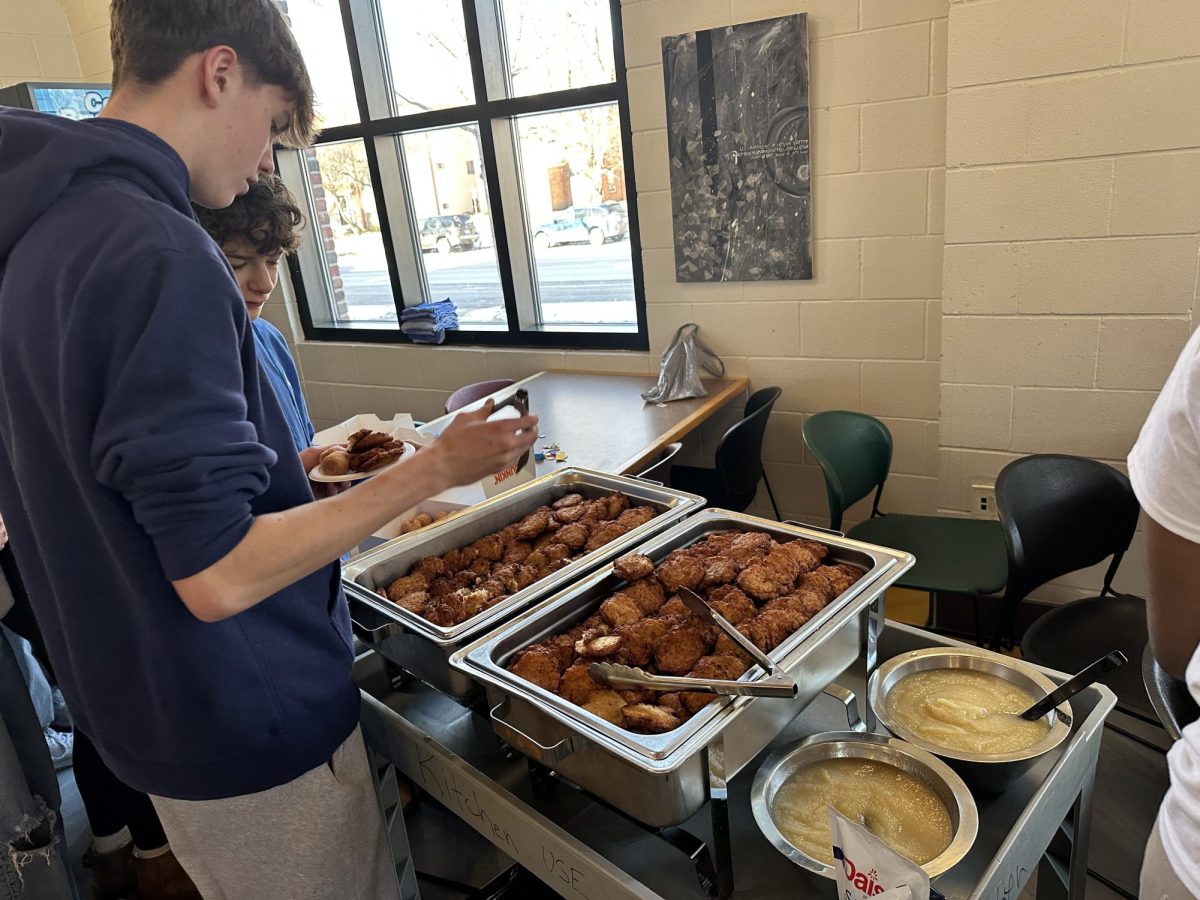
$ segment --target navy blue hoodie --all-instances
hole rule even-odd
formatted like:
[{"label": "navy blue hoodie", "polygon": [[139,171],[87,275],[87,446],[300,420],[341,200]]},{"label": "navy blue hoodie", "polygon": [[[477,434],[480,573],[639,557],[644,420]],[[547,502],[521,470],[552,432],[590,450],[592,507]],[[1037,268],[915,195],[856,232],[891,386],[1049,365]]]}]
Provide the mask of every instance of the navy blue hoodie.
[{"label": "navy blue hoodie", "polygon": [[249,530],[254,516],[289,509],[314,499],[277,400],[260,370],[244,305],[226,260],[190,214],[188,171],[168,144],[137,126],[107,118],[76,122],[18,110],[0,112],[0,509],[62,688],[76,721],[120,779],[145,792],[180,799],[212,799],[260,791],[289,781],[327,760],[358,722],[359,697],[351,678],[351,640],[337,563],[328,565],[240,614],[218,623],[203,623],[190,614],[169,582],[201,572],[231,551]]}]

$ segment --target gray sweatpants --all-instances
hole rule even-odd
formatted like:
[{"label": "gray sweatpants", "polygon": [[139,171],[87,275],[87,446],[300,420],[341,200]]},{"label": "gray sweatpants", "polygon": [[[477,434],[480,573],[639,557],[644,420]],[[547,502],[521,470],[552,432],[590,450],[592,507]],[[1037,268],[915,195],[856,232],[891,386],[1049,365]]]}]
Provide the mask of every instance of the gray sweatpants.
[{"label": "gray sweatpants", "polygon": [[355,730],[329,760],[289,783],[258,793],[211,801],[184,801],[151,796],[173,852],[206,900],[396,900],[400,890],[360,728]]},{"label": "gray sweatpants", "polygon": [[1191,900],[1193,895],[1180,880],[1166,855],[1159,833],[1159,826],[1156,820],[1144,854],[1143,864],[1140,875],[1139,896],[1144,900]]}]

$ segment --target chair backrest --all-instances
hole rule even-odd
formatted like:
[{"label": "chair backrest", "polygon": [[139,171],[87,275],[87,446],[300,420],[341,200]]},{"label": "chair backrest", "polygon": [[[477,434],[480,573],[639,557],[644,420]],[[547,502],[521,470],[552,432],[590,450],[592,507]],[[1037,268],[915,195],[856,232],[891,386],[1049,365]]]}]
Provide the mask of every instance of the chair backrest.
[{"label": "chair backrest", "polygon": [[763,474],[761,453],[764,431],[774,403],[783,391],[778,387],[767,387],[757,391],[748,398],[743,418],[728,429],[720,440],[715,455],[716,469],[720,475],[727,491],[733,494],[745,494],[755,490]]},{"label": "chair backrest", "polygon": [[669,485],[669,475],[673,458],[682,448],[682,442],[675,442],[668,445],[660,456],[657,461],[641,472],[637,473],[636,477],[660,481]]},{"label": "chair backrest", "polygon": [[1111,582],[1135,531],[1140,507],[1127,476],[1112,467],[1087,458],[1054,454],[1028,456],[1009,463],[996,479],[997,506],[1006,537],[1009,565],[1007,599],[1022,600],[1030,591],[1055,578],[1114,557],[1104,580],[1103,593],[1111,592]]},{"label": "chair backrest", "polygon": [[806,419],[801,432],[808,450],[821,466],[825,480],[830,511],[831,529],[840,530],[845,509],[875,490],[872,515],[878,514],[879,500],[890,468],[893,446],[891,433],[882,422],[871,416],[857,412],[836,410],[818,413]]},{"label": "chair backrest", "polygon": [[445,412],[450,413],[479,400],[494,392],[515,384],[514,380],[505,378],[476,383],[464,386],[452,393],[445,405]]}]

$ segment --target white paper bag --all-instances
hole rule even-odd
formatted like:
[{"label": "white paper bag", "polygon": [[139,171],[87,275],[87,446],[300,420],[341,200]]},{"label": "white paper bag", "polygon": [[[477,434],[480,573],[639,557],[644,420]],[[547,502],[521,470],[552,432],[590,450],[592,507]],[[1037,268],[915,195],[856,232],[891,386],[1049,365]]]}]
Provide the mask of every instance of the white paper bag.
[{"label": "white paper bag", "polygon": [[[531,447],[527,454],[524,466],[520,466],[518,462],[501,471],[480,481],[485,497],[490,498],[537,478],[535,458]],[[489,417],[488,421],[509,418],[520,418],[523,414],[513,407],[509,406],[498,410]]]},{"label": "white paper bag", "polygon": [[841,815],[831,805],[829,812],[835,871],[839,899],[856,900],[887,896],[889,900],[930,900],[930,879],[921,867],[897,853],[863,827]]}]

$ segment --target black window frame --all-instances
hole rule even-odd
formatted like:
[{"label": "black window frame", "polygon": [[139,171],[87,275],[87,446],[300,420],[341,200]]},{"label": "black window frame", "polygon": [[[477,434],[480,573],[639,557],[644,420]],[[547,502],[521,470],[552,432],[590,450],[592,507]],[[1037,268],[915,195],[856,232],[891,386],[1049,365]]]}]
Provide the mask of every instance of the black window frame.
[{"label": "black window frame", "polygon": [[[360,121],[322,130],[312,147],[358,139],[365,150],[398,322],[381,327],[315,325],[298,252],[287,254],[287,265],[306,341],[413,344],[399,329],[400,313],[405,307],[377,148],[373,138],[454,125],[477,127],[497,255],[497,261],[508,329],[448,330],[443,346],[483,346],[568,349],[648,351],[649,345],[646,302],[621,14],[621,0],[609,0],[613,41],[614,78],[613,82],[534,95],[492,100],[488,95],[476,0],[461,0],[476,104],[380,118],[371,118],[350,0],[338,0]],[[559,112],[601,104],[615,104],[618,112],[636,317],[636,325],[574,324],[555,323],[521,327],[502,197],[492,121],[533,113]]]}]

